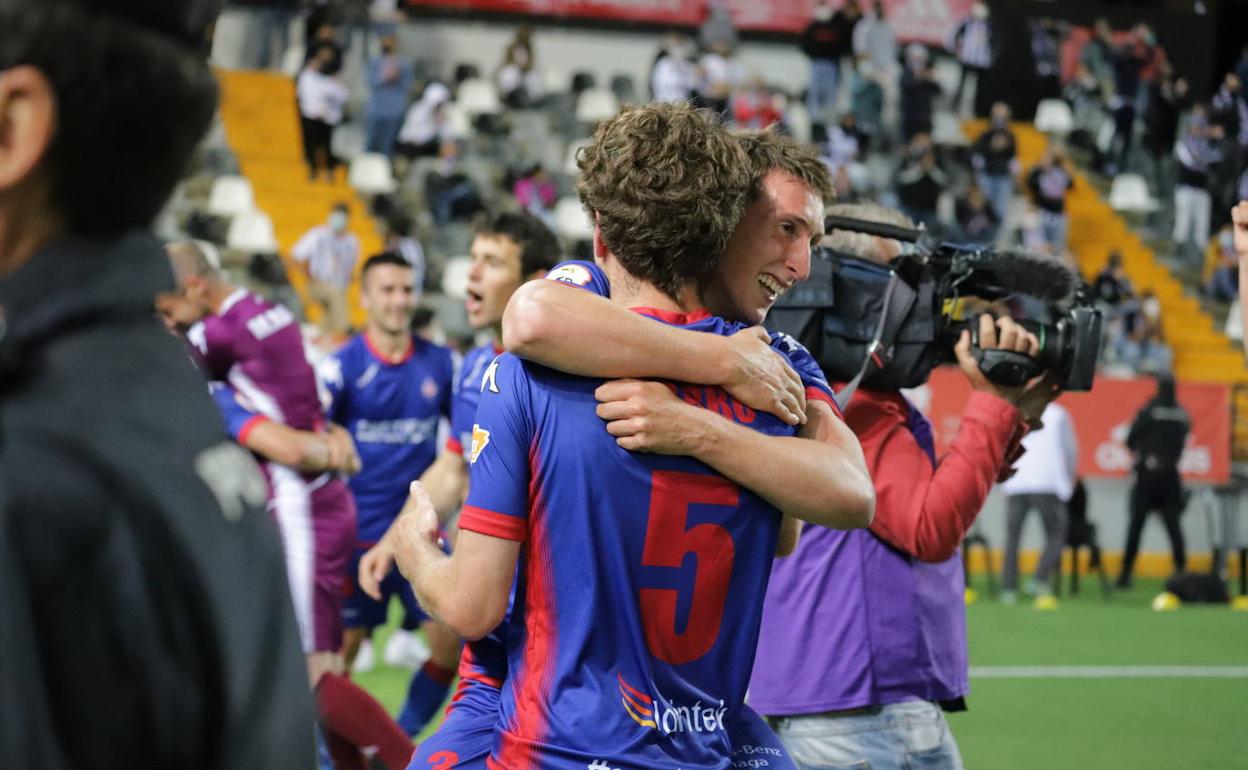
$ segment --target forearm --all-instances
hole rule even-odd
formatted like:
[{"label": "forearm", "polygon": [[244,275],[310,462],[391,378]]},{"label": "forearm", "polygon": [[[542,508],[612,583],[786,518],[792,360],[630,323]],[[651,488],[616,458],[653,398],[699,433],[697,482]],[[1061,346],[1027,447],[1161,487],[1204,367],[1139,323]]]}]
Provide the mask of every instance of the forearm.
[{"label": "forearm", "polygon": [[422,608],[432,617],[441,622],[456,635],[471,641],[481,638],[496,626],[499,621],[482,620],[489,613],[475,601],[466,589],[468,583],[462,577],[459,563],[453,556],[445,554],[434,543],[421,541],[414,546],[415,553],[395,554],[403,574],[409,575],[412,588]]},{"label": "forearm", "polygon": [[421,477],[420,481],[433,502],[440,521],[444,523],[461,506],[467,490],[467,470],[462,456],[450,450],[444,450]]},{"label": "forearm", "polygon": [[627,377],[663,379],[700,384],[717,384],[726,376],[723,370],[727,359],[725,338],[693,332],[654,322],[591,292],[552,281],[532,281],[519,289],[508,304],[503,318],[503,344],[507,350],[519,356],[571,374],[609,378]]},{"label": "forearm", "polygon": [[860,451],[853,440],[848,446],[805,438],[767,435],[729,421],[711,412],[698,409],[704,437],[694,456],[728,478],[758,495],[788,516],[831,529],[849,529],[867,526],[871,521],[874,504],[874,492]]}]

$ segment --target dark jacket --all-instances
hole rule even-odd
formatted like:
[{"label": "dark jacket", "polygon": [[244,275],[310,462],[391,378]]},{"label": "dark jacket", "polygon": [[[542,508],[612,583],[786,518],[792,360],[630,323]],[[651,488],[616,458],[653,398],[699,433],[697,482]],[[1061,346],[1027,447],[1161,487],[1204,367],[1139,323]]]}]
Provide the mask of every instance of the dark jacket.
[{"label": "dark jacket", "polygon": [[1190,418],[1186,410],[1176,402],[1162,398],[1154,398],[1138,413],[1132,425],[1126,442],[1128,447],[1135,455],[1135,467],[1138,472],[1171,475],[1177,474],[1178,466],[1190,427]]},{"label": "dark jacket", "polygon": [[0,742],[4,767],[185,768],[309,768],[316,763],[308,683],[276,529],[263,510],[266,486],[247,453],[229,442],[201,378],[179,343],[163,330],[151,311],[154,294],[172,288],[171,270],[158,242],[144,233],[109,241],[59,240],[0,281],[0,477],[0,710]]},{"label": "dark jacket", "polygon": [[852,52],[853,29],[857,20],[851,20],[842,12],[838,11],[827,21],[812,21],[804,31],[801,37],[801,49],[809,58],[836,61]]}]

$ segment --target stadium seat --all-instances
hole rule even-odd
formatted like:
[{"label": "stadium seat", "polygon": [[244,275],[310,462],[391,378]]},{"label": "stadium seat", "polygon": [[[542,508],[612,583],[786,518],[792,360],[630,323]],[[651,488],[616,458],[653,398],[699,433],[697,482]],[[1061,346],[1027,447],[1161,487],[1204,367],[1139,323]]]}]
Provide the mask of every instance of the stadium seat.
[{"label": "stadium seat", "polygon": [[255,205],[253,190],[249,181],[245,177],[234,175],[225,175],[214,180],[207,205],[208,212],[216,216],[229,217],[254,209]]},{"label": "stadium seat", "polygon": [[619,111],[619,103],[614,93],[607,89],[597,88],[589,88],[582,92],[577,99],[576,118],[578,122],[592,124],[612,117]]},{"label": "stadium seat", "polygon": [[447,296],[460,300],[465,299],[469,271],[471,264],[471,258],[467,256],[456,256],[448,259],[443,267],[441,285],[442,292]]},{"label": "stadium seat", "polygon": [[625,73],[618,73],[613,75],[610,81],[610,88],[617,98],[620,103],[634,104],[639,100],[633,77]]},{"label": "stadium seat", "polygon": [[544,91],[548,94],[558,94],[567,92],[569,88],[570,77],[566,71],[555,69],[543,68],[541,74]]},{"label": "stadium seat", "polygon": [[227,232],[226,241],[227,248],[249,254],[262,253],[273,253],[279,249],[274,233],[273,224],[269,216],[259,211],[249,211],[236,215],[233,219]]},{"label": "stadium seat", "polygon": [[283,54],[280,65],[280,71],[291,77],[296,77],[299,73],[303,66],[305,57],[305,47],[301,45],[291,45]]},{"label": "stadium seat", "polygon": [[502,110],[495,85],[491,81],[481,78],[473,78],[464,81],[460,84],[456,101],[466,114],[471,118],[481,115],[496,115]]},{"label": "stadium seat", "polygon": [[1034,124],[1036,129],[1044,133],[1060,137],[1064,137],[1070,133],[1073,127],[1073,117],[1070,106],[1062,99],[1044,99],[1039,102],[1035,113]]},{"label": "stadium seat", "polygon": [[932,133],[932,141],[938,146],[968,146],[969,141],[956,114],[947,110],[937,110],[932,117],[933,126]]},{"label": "stadium seat", "polygon": [[571,196],[566,196],[557,201],[554,212],[555,228],[559,235],[571,241],[585,241],[593,238],[594,228],[593,224],[578,198]]},{"label": "stadium seat", "polygon": [[367,153],[356,156],[351,162],[348,175],[348,182],[353,189],[365,195],[389,194],[395,190],[396,186],[393,176],[390,161],[385,155],[376,153]]},{"label": "stadium seat", "polygon": [[1152,197],[1146,181],[1141,175],[1132,173],[1122,173],[1113,178],[1109,196],[1110,206],[1116,211],[1130,213],[1148,214],[1157,211],[1160,206],[1157,200]]}]

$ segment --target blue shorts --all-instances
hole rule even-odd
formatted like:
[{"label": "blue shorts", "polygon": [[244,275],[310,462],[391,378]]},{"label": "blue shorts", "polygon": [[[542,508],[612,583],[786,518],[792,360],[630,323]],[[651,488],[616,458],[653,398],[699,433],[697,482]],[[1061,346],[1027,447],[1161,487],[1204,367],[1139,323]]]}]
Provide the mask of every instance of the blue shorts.
[{"label": "blue shorts", "polygon": [[366,550],[356,550],[349,564],[352,591],[344,604],[342,614],[344,626],[348,628],[374,628],[385,624],[391,597],[397,595],[404,608],[403,629],[414,630],[428,618],[417,602],[410,585],[397,568],[393,568],[380,585],[382,600],[375,600],[362,590],[358,581],[359,562]]},{"label": "blue shorts", "polygon": [[492,749],[499,716],[500,691],[497,687],[477,681],[461,678],[445,719],[436,731],[419,744],[408,766],[408,770],[485,770],[487,759]]}]

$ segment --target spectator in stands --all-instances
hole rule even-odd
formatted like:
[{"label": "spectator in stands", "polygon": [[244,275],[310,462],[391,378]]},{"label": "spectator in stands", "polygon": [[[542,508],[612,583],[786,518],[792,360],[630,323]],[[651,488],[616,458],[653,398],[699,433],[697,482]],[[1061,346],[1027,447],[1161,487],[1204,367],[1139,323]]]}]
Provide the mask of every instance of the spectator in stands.
[{"label": "spectator in stands", "polygon": [[1222,127],[1208,124],[1204,107],[1198,104],[1193,110],[1183,137],[1175,146],[1174,152],[1177,163],[1177,177],[1174,192],[1175,220],[1172,239],[1180,252],[1190,243],[1193,247],[1188,249],[1202,255],[1209,238],[1212,199],[1210,192],[1215,168],[1220,159],[1220,153],[1215,143],[1222,138]]},{"label": "spectator in stands", "polygon": [[444,141],[450,139],[445,107],[451,96],[449,89],[440,82],[431,82],[425,88],[420,98],[408,108],[398,135],[396,154],[409,163],[418,157],[436,157]]},{"label": "spectator in stands", "polygon": [[953,51],[961,67],[961,74],[953,99],[953,106],[961,116],[980,116],[987,113],[986,96],[979,87],[980,81],[995,59],[997,42],[988,5],[984,2],[977,2],[972,5],[970,15],[955,28],[949,48]]},{"label": "spectator in stands", "polygon": [[347,203],[338,203],[333,208],[326,223],[312,228],[295,244],[292,255],[307,279],[309,297],[322,308],[320,326],[325,333],[338,336],[348,329],[346,292],[351,282],[360,249],[359,237],[349,231],[350,211]]},{"label": "spectator in stands", "polygon": [[419,301],[423,291],[427,267],[426,258],[422,244],[412,235],[413,223],[411,218],[403,214],[395,214],[385,220],[383,235],[384,251],[398,254],[412,267],[412,282],[414,293],[414,301]]},{"label": "spectator in stands", "polygon": [[987,245],[995,240],[1002,218],[977,184],[973,183],[967,187],[965,194],[955,201],[955,217],[963,240],[970,244]]},{"label": "spectator in stands", "polygon": [[901,131],[903,140],[908,143],[919,133],[930,134],[932,127],[932,118],[935,99],[941,95],[941,89],[935,78],[927,48],[917,43],[911,43],[906,50],[906,67],[902,76],[900,88],[901,110]]},{"label": "spectator in stands", "polygon": [[838,169],[859,162],[865,153],[869,142],[867,135],[857,126],[855,114],[847,112],[841,116],[840,120],[827,131],[827,137],[821,149],[821,157],[834,175]]},{"label": "spectator in stands", "polygon": [[761,76],[753,75],[747,80],[746,85],[734,96],[732,113],[733,121],[739,129],[761,130],[783,121],[782,104],[777,94],[769,87]]},{"label": "spectator in stands", "polygon": [[1126,273],[1121,253],[1115,250],[1109,253],[1106,265],[1096,277],[1093,284],[1093,295],[1097,303],[1111,315],[1117,315],[1120,308],[1134,298],[1134,290]]},{"label": "spectator in stands", "polygon": [[369,62],[367,75],[370,94],[365,116],[366,152],[380,153],[389,157],[393,154],[398,134],[403,124],[407,103],[414,79],[413,65],[411,61],[397,52],[397,38],[393,35],[387,35],[380,40],[381,52]]},{"label": "spectator in stands", "polygon": [[343,54],[344,48],[339,38],[339,28],[332,22],[333,14],[329,5],[314,6],[307,19],[305,26],[307,33],[305,44],[305,67],[318,52],[327,48],[331,51],[326,71],[329,75],[336,75],[341,72],[343,65]]},{"label": "spectator in stands", "polygon": [[[851,110],[857,124],[864,133],[886,139],[882,134],[886,125],[889,99],[885,85],[887,77],[879,73],[871,60],[863,60],[857,63],[857,75],[854,79],[851,89]],[[896,81],[893,73],[893,95],[892,114],[895,119]]]},{"label": "spectator in stands", "polygon": [[1118,342],[1118,362],[1137,373],[1164,374],[1171,371],[1173,362],[1173,352],[1164,340],[1161,321],[1161,309],[1160,302],[1151,291],[1146,291],[1140,296],[1139,310],[1125,318],[1125,333]]},{"label": "spectator in stands", "polygon": [[1112,49],[1111,60],[1114,76],[1114,90],[1108,104],[1113,114],[1115,131],[1105,168],[1107,175],[1113,176],[1120,170],[1126,169],[1134,133],[1135,120],[1141,89],[1141,73],[1148,60],[1148,41],[1146,35],[1151,34],[1145,26],[1141,25],[1133,29],[1125,43]]},{"label": "spectator in stands", "polygon": [[731,11],[727,0],[706,0],[704,7],[705,17],[699,29],[699,44],[703,50],[709,50],[718,45],[726,45],[732,48],[736,47],[738,40],[737,32],[732,19]]},{"label": "spectator in stands", "polygon": [[1204,289],[1207,296],[1220,302],[1232,302],[1238,297],[1239,267],[1237,256],[1234,246],[1232,225],[1228,223],[1222,228],[1209,246],[1209,256],[1206,261],[1208,269],[1205,276]]},{"label": "spectator in stands", "polygon": [[822,123],[830,122],[836,107],[841,60],[852,51],[854,26],[859,16],[857,0],[849,0],[844,8],[834,11],[829,0],[816,0],[811,21],[803,32],[801,39],[801,49],[810,61],[810,75],[808,83],[806,102],[811,120]]},{"label": "spectator in stands", "polygon": [[1065,208],[1068,191],[1074,186],[1073,177],[1067,169],[1063,149],[1051,143],[1046,149],[1039,163],[1030,172],[1027,179],[1027,187],[1039,212],[1040,223],[1049,252],[1055,255],[1066,248],[1068,223]]},{"label": "spectator in stands", "polygon": [[452,221],[468,219],[485,208],[480,193],[473,181],[458,167],[459,151],[455,140],[443,141],[440,151],[438,166],[428,172],[424,181],[426,202],[436,224],[444,225]]},{"label": "spectator in stands", "polygon": [[1024,454],[1015,465],[1016,473],[1001,485],[1006,497],[1006,542],[1002,570],[1001,602],[1012,605],[1016,600],[1018,588],[1018,551],[1025,518],[1032,509],[1040,514],[1045,537],[1044,546],[1027,594],[1035,594],[1035,609],[1055,609],[1053,578],[1065,545],[1068,520],[1067,507],[1076,485],[1078,464],[1078,442],[1073,422],[1065,408],[1056,403],[1049,403],[1041,416],[1042,428],[1030,431],[1022,440]]},{"label": "spectator in stands", "polygon": [[971,151],[971,158],[978,185],[990,202],[998,221],[1003,221],[1008,215],[1018,168],[1016,138],[1010,125],[1011,109],[1003,102],[997,102],[992,106],[990,122],[986,129],[974,142]]},{"label": "spectator in stands", "polygon": [[1036,100],[1059,98],[1061,93],[1061,68],[1060,53],[1064,22],[1046,17],[1029,21],[1031,50],[1036,81]]},{"label": "spectator in stands", "polygon": [[544,96],[544,88],[541,76],[536,68],[531,41],[531,28],[522,26],[511,44],[506,49],[504,58],[495,75],[497,86],[503,102],[513,109],[527,109],[540,105]]},{"label": "spectator in stands", "polygon": [[1117,583],[1118,588],[1125,589],[1131,587],[1133,569],[1145,518],[1152,511],[1159,510],[1171,542],[1175,571],[1182,572],[1185,567],[1185,546],[1180,521],[1185,502],[1179,464],[1190,428],[1190,415],[1177,401],[1175,381],[1169,374],[1158,375],[1157,395],[1138,412],[1125,443],[1135,456],[1135,479],[1130,493],[1129,524],[1121,571]]},{"label": "spectator in stands", "polygon": [[939,226],[937,211],[939,197],[949,184],[948,178],[938,163],[934,146],[928,134],[917,134],[910,142],[905,160],[896,175],[895,180],[900,207],[910,218],[927,225],[930,230]]},{"label": "spectator in stands", "polygon": [[1226,136],[1234,139],[1241,146],[1248,144],[1248,100],[1245,96],[1241,79],[1234,71],[1227,73],[1212,101],[1212,122],[1221,126]]},{"label": "spectator in stands", "polygon": [[743,69],[736,58],[734,49],[726,43],[717,43],[700,58],[698,68],[700,75],[697,88],[698,104],[721,116],[727,116],[731,98],[744,79]]},{"label": "spectator in stands", "polygon": [[684,36],[676,32],[670,32],[665,37],[661,48],[652,67],[649,80],[652,99],[657,102],[683,102],[689,100],[694,93],[697,83],[696,71],[690,60],[690,52],[688,44]]},{"label": "spectator in stands", "polygon": [[1080,62],[1085,68],[1100,95],[1101,100],[1108,103],[1114,92],[1114,74],[1113,57],[1114,53],[1113,32],[1107,20],[1099,17],[1094,23],[1094,31],[1092,39],[1086,43],[1080,54]]},{"label": "spectator in stands", "polygon": [[288,44],[290,22],[297,16],[300,9],[300,0],[245,0],[234,5],[250,13],[255,23],[256,44],[247,46],[253,54],[250,60],[250,66],[259,69],[273,69],[279,67]]},{"label": "spectator in stands", "polygon": [[313,55],[298,77],[296,87],[296,92],[303,136],[304,152],[309,171],[309,179],[315,181],[320,171],[324,170],[327,181],[332,182],[334,171],[340,162],[332,153],[332,139],[334,128],[342,122],[345,108],[349,98],[349,92],[344,82],[333,73],[334,49],[323,45]]},{"label": "spectator in stands", "polygon": [[1156,190],[1169,189],[1167,167],[1177,140],[1180,115],[1187,108],[1189,87],[1186,79],[1174,75],[1173,68],[1166,64],[1156,81],[1150,84],[1144,121],[1145,125],[1144,144],[1152,162]]},{"label": "spectator in stands", "polygon": [[[1062,97],[1071,105],[1073,114],[1073,130],[1070,138],[1072,142],[1080,141],[1087,145],[1091,145],[1105,113],[1105,104],[1100,84],[1084,62],[1080,61],[1075,66],[1074,74],[1063,88]],[[1169,145],[1166,149],[1167,156],[1170,150]]]},{"label": "spectator in stands", "polygon": [[888,126],[890,135],[895,131],[898,105],[898,90],[900,71],[898,42],[895,34],[885,17],[882,0],[868,0],[863,6],[862,16],[853,29],[852,48],[859,67],[853,94],[857,96],[859,84],[864,80],[873,80],[882,91],[882,109],[880,121],[868,122],[867,115],[858,114],[858,122],[865,130],[866,125]]},{"label": "spectator in stands", "polygon": [[553,227],[553,210],[557,197],[557,190],[553,179],[541,164],[537,164],[528,170],[515,181],[512,190],[518,204],[549,227]]}]

